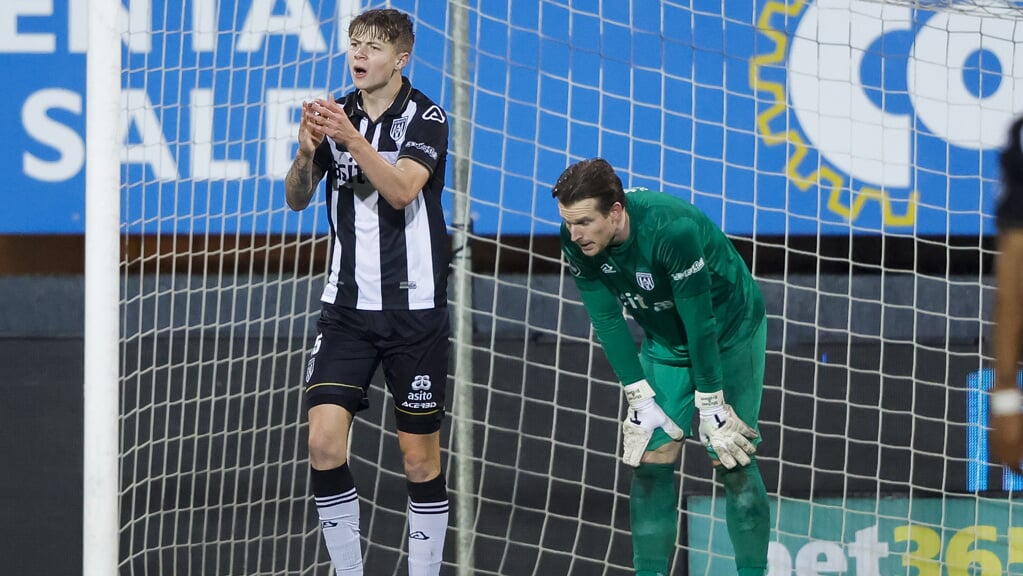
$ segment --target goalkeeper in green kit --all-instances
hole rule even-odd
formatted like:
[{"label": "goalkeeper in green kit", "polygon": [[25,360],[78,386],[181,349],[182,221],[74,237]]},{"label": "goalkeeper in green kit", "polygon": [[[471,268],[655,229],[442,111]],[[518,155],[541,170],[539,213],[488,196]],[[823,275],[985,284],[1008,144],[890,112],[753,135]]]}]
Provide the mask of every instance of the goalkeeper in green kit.
[{"label": "goalkeeper in green kit", "polygon": [[[746,264],[720,229],[703,213],[688,202],[668,194],[640,189],[625,192],[615,171],[605,160],[597,158],[570,165],[560,176],[551,194],[559,203],[562,248],[594,328],[610,364],[623,386],[629,406],[623,425],[623,462],[635,469],[629,498],[635,572],[642,576],[667,575],[677,537],[679,495],[673,478],[684,436],[698,411],[700,438],[725,488],[727,528],[732,542],[738,576],[761,576],[766,573],[770,515],[766,490],[754,456],[760,438],[756,429],[761,402],[766,346],[766,319],[762,295]],[[645,334],[638,354],[622,309],[633,317]]]}]

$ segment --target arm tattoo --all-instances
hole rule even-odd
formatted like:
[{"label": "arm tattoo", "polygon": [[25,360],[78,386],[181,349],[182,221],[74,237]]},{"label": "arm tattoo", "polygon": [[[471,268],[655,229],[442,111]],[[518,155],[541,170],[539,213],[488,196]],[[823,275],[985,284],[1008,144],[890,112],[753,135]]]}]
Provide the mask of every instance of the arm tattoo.
[{"label": "arm tattoo", "polygon": [[301,210],[308,206],[317,185],[324,175],[324,171],[310,159],[303,160],[296,157],[285,179],[285,188],[288,205],[294,210]]}]

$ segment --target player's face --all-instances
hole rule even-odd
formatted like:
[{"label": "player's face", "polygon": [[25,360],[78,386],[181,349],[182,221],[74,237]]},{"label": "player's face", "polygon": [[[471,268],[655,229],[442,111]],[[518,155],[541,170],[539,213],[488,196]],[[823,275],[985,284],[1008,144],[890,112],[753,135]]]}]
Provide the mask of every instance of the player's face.
[{"label": "player's face", "polygon": [[559,213],[566,224],[570,233],[572,241],[576,243],[585,255],[593,256],[599,253],[612,243],[621,220],[623,207],[618,203],[614,204],[608,215],[602,214],[598,207],[597,200],[592,198],[588,198],[566,206],[559,201]]},{"label": "player's face", "polygon": [[394,45],[386,42],[377,36],[368,32],[351,38],[347,57],[349,68],[355,85],[358,89],[370,92],[383,88],[393,81],[400,79],[401,71],[408,60],[408,53],[398,52]]}]

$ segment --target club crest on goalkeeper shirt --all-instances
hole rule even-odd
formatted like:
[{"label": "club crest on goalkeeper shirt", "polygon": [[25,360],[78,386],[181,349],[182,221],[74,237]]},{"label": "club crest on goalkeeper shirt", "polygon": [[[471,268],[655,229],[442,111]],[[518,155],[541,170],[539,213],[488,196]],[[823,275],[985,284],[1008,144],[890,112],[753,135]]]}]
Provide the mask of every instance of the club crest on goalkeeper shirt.
[{"label": "club crest on goalkeeper shirt", "polygon": [[652,273],[646,272],[636,272],[636,281],[638,286],[646,291],[650,291],[654,289],[655,285]]}]

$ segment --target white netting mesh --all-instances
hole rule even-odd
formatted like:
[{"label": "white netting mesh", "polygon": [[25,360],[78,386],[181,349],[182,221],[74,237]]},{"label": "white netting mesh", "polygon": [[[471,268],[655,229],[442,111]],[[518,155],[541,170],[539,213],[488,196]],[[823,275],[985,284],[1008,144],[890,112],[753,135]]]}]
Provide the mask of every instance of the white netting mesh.
[{"label": "white netting mesh", "polygon": [[[992,294],[986,277],[997,175],[995,146],[1018,103],[1015,10],[984,5],[848,1],[652,2],[569,1],[436,3],[407,0],[388,3],[413,14],[418,39],[408,73],[414,84],[470,125],[470,140],[451,140],[452,157],[466,160],[471,210],[471,293],[452,299],[452,310],[472,310],[471,377],[451,384],[470,394],[472,409],[450,415],[471,432],[472,454],[462,452],[445,427],[445,459],[455,518],[469,521],[449,533],[444,574],[629,574],[632,566],[627,507],[630,474],[617,460],[621,395],[558,257],[552,182],[569,162],[600,154],[618,167],[626,185],[655,188],[688,198],[722,225],[751,263],[769,306],[769,347],[760,466],[773,499],[771,574],[853,571],[857,574],[967,573],[971,560],[992,575],[1009,566],[1011,513],[1003,500],[982,494],[1015,483],[987,465],[983,442],[985,341]],[[364,6],[345,0],[216,3],[151,1],[149,18],[131,17],[125,71],[127,119],[123,197],[122,414],[122,559],[129,574],[323,574],[328,564],[309,497],[301,381],[323,281],[326,223],[322,198],[300,215],[286,210],[282,179],[294,152],[298,101],[349,90],[341,22]],[[367,574],[404,574],[406,493],[388,398],[378,380],[355,429],[351,464],[361,496]],[[680,469],[684,509],[674,573],[723,574],[733,569],[721,494],[698,444],[688,442]],[[464,457],[471,461],[472,493],[454,490]],[[469,118],[451,110],[455,91],[468,86]],[[453,10],[468,9],[468,38],[449,26]],[[453,68],[453,52],[467,45],[468,69]],[[458,554],[473,545],[471,567]]]}]

